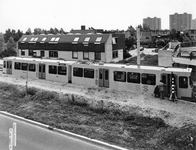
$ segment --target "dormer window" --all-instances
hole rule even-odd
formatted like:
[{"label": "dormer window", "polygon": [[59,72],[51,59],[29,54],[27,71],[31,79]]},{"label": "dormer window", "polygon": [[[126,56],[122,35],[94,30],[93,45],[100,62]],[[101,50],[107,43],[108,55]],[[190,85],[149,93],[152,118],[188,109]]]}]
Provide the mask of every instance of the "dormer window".
[{"label": "dormer window", "polygon": [[34,41],[35,38],[34,37],[30,39],[30,41]]},{"label": "dormer window", "polygon": [[79,42],[79,37],[75,37],[72,43],[73,44],[77,44],[78,40]]},{"label": "dormer window", "polygon": [[51,41],[55,41],[55,37],[51,38],[50,42]]},{"label": "dormer window", "polygon": [[80,37],[75,37],[73,41],[74,42],[78,42],[79,38]]},{"label": "dormer window", "polygon": [[56,37],[55,40],[56,42],[59,41],[60,37]]},{"label": "dormer window", "polygon": [[89,42],[90,38],[91,37],[86,37],[84,41],[85,42]]},{"label": "dormer window", "polygon": [[44,37],[42,40],[43,42],[46,41],[47,37]]},{"label": "dormer window", "polygon": [[34,41],[37,41],[38,39],[38,37],[34,38]]},{"label": "dormer window", "polygon": [[22,41],[26,41],[27,40],[26,36]]},{"label": "dormer window", "polygon": [[96,42],[100,42],[102,39],[102,37],[97,37]]},{"label": "dormer window", "polygon": [[102,39],[102,37],[97,37],[94,44],[100,44],[100,43]]}]

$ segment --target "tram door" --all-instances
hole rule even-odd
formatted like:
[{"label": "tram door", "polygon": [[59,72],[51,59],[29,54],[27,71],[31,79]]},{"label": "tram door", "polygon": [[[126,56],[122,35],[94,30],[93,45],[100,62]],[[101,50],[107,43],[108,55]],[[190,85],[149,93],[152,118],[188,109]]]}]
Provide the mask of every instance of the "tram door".
[{"label": "tram door", "polygon": [[[163,73],[165,74],[161,74],[161,79],[165,85],[165,96],[168,97],[170,96],[171,80],[171,74],[167,74]],[[174,74],[174,78],[176,82],[176,77]]]},{"label": "tram door", "polygon": [[12,74],[12,61],[7,61],[7,67],[6,71],[7,69],[6,73],[8,74]]},{"label": "tram door", "polygon": [[100,67],[99,72],[99,87],[105,87],[109,88],[109,70],[107,69],[101,69]]},{"label": "tram door", "polygon": [[45,69],[45,64],[39,64],[39,79],[45,79],[46,78]]}]

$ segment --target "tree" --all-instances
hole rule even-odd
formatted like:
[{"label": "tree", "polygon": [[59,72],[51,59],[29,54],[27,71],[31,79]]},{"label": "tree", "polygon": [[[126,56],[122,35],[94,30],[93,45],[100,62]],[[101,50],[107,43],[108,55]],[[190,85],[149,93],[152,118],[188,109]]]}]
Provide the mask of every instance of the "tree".
[{"label": "tree", "polygon": [[4,35],[4,38],[6,44],[7,42],[12,35],[11,29],[10,29],[6,30],[6,31]]},{"label": "tree", "polygon": [[51,28],[50,27],[49,34],[55,34],[55,32],[53,28]]},{"label": "tree", "polygon": [[3,50],[4,46],[3,48],[4,45],[4,36],[1,32],[0,35],[0,54],[4,49]]},{"label": "tree", "polygon": [[25,34],[28,35],[32,35],[32,32],[30,28],[29,27]]},{"label": "tree", "polygon": [[4,57],[15,56],[17,55],[16,50],[15,52],[16,45],[14,40],[13,37],[10,37],[7,43],[7,50],[5,50],[0,53],[0,57]]},{"label": "tree", "polygon": [[36,35],[40,35],[42,32],[43,31],[39,28],[35,28],[33,34]]},{"label": "tree", "polygon": [[15,51],[16,44],[13,38],[14,37],[10,37],[7,43],[7,50],[9,51],[13,51],[11,50]]},{"label": "tree", "polygon": [[61,33],[59,34],[66,34],[66,33],[63,29],[62,27],[59,32]]}]

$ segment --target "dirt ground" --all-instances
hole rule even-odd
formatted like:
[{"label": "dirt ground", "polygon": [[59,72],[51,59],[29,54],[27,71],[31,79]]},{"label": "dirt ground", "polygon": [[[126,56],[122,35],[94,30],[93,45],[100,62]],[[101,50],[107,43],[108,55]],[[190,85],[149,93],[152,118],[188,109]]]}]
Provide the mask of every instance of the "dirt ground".
[{"label": "dirt ground", "polygon": [[[181,127],[188,124],[195,124],[196,126],[196,104],[184,101],[180,101],[174,102],[176,103],[166,100],[168,99],[161,100],[158,98],[154,98],[153,95],[147,95],[139,93],[125,92],[120,92],[103,88],[102,89],[98,88],[87,87],[78,85],[59,83],[61,82],[55,82],[43,80],[28,80],[28,87],[34,87],[50,91],[53,91],[64,94],[74,94],[79,95],[95,100],[100,100],[109,101],[117,103],[122,106],[126,106],[127,105],[141,108],[139,113],[143,114],[145,116],[159,117],[161,118],[168,124],[175,127]],[[0,72],[0,82],[10,83],[25,86],[26,84],[26,79],[19,78],[15,78],[10,75],[2,74],[2,72]]]}]

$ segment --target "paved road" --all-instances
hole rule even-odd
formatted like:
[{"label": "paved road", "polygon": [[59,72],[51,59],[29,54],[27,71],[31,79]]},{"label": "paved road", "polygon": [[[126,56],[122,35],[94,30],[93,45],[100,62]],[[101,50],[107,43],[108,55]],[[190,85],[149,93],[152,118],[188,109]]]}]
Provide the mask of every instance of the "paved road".
[{"label": "paved road", "polygon": [[39,126],[20,119],[14,118],[8,115],[6,115],[1,112],[0,113],[0,150],[8,150],[9,148],[9,129],[13,127],[13,123],[16,123],[16,146],[13,147],[13,150],[98,150],[115,149],[117,150],[121,148],[116,148],[108,146],[105,146],[101,144],[93,142],[89,142],[88,140],[80,138],[80,137],[71,136],[67,134],[51,130],[47,129],[49,128]]}]

